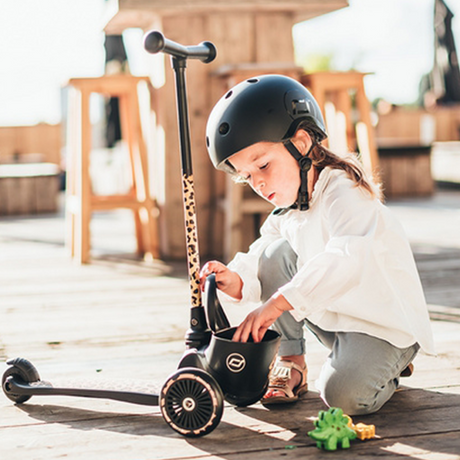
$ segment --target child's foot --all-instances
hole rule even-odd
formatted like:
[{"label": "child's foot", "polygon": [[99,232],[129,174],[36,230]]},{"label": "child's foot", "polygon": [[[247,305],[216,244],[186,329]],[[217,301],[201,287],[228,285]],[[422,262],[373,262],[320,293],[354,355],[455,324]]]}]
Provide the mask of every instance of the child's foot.
[{"label": "child's foot", "polygon": [[303,356],[289,356],[278,358],[270,374],[268,389],[260,402],[265,405],[276,404],[291,403],[297,401],[301,395],[308,391],[307,378],[307,368]]}]

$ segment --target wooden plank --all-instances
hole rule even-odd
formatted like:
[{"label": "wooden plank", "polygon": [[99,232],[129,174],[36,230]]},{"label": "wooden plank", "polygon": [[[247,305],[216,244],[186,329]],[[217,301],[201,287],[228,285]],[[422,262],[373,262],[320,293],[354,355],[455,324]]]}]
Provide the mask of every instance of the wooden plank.
[{"label": "wooden plank", "polygon": [[289,12],[285,13],[260,13],[255,16],[255,26],[256,62],[294,62],[294,50],[292,38],[289,34],[277,33],[273,33],[273,31],[291,30],[294,22],[293,14]]},{"label": "wooden plank", "polygon": [[[375,424],[379,438],[365,442],[353,442],[351,449],[331,454],[319,450],[307,435],[319,410],[326,409],[313,385],[329,352],[310,334],[306,333],[310,391],[303,400],[293,406],[268,409],[258,404],[245,408],[237,408],[226,404],[222,421],[213,433],[201,439],[185,439],[168,428],[157,407],[147,407],[111,401],[58,397],[35,397],[20,407],[0,395],[0,441],[2,458],[62,458],[129,459],[273,459],[283,457],[318,460],[334,454],[342,459],[419,458],[434,460],[460,459],[460,350],[458,346],[460,310],[436,304],[430,307],[432,314],[449,315],[451,320],[432,322],[438,357],[420,354],[415,358],[415,375],[401,381],[403,387],[378,413],[364,417],[353,417],[354,421]],[[131,259],[97,259],[89,266],[75,266],[65,253],[62,216],[15,219],[1,219],[0,224],[0,357],[22,355],[32,360],[44,380],[78,379],[123,382],[127,379],[162,385],[169,373],[174,371],[184,350],[183,334],[188,325],[188,285],[183,264],[172,266],[177,271],[168,273],[162,265],[137,263]],[[458,268],[458,254],[446,249],[431,256],[425,252],[416,258],[428,280],[439,269],[454,270]],[[107,213],[96,217],[104,230],[115,227],[131,234],[123,219],[126,213]],[[122,231],[113,243],[122,249],[125,242]],[[404,208],[404,215],[411,220],[413,215]],[[1,362],[0,373],[7,367]]]},{"label": "wooden plank", "polygon": [[[210,110],[210,102],[208,93],[202,89],[204,84],[208,88],[210,84],[210,67],[199,62],[195,61],[190,63],[188,71],[192,77],[188,79],[187,89],[189,96],[189,111],[193,117],[194,129],[190,132],[194,183],[196,202],[196,220],[198,228],[198,248],[202,257],[209,256],[212,252],[213,230],[212,226],[213,218],[212,207],[208,204],[214,201],[215,190],[211,178],[215,173],[206,150],[206,141],[205,137],[207,120]],[[195,43],[198,38],[195,31],[200,30],[203,38],[208,25],[208,17],[193,16],[187,21],[189,26],[185,28],[187,35],[186,43]]]},{"label": "wooden plank", "polygon": [[[230,458],[243,455],[247,458],[271,458],[289,453],[290,458],[323,458],[324,454],[315,447],[315,443],[305,433],[313,427],[311,420],[321,408],[318,398],[308,398],[300,411],[291,408],[282,410],[289,417],[280,417],[279,410],[267,410],[258,405],[253,407],[239,410],[227,406],[221,425],[209,437],[193,440],[187,440],[171,433],[156,410],[138,415],[122,413],[117,415],[110,410],[97,414],[89,405],[83,404],[84,409],[76,408],[65,409],[54,405],[37,406],[25,405],[20,409],[38,422],[27,425],[28,435],[26,443],[21,433],[23,426],[2,428],[5,440],[2,445],[6,452],[18,449],[25,453],[34,451],[35,455],[48,450],[48,459],[64,455],[74,457],[90,452],[96,458],[109,458],[110,446],[116,444],[122,458],[129,458],[133,451],[126,452],[126,445],[135,441],[137,456],[147,453],[148,458],[178,459],[183,458]],[[447,407],[441,409],[435,404],[432,408],[438,416],[427,424],[422,411],[415,414],[410,410],[395,422],[389,420],[389,413],[379,418],[374,417],[379,438],[366,442],[355,441],[350,450],[339,451],[341,458],[373,458],[377,455],[394,459],[396,454],[413,454],[422,449],[435,455],[439,453],[457,455],[457,457],[429,457],[434,458],[458,458],[459,438],[458,413],[450,413]],[[78,443],[68,444],[68,437],[77,429],[80,434]],[[433,432],[424,433],[425,427],[431,427]],[[401,414],[401,410],[396,407],[396,413]],[[148,448],[153,444],[155,449]]]},{"label": "wooden plank", "polygon": [[[213,70],[219,67],[224,63],[229,64],[237,64],[255,62],[255,34],[254,13],[237,13],[230,11],[225,14],[214,14],[210,12],[206,17],[206,35],[213,37],[214,42],[218,48],[218,57],[215,62],[209,65],[209,69]],[[220,93],[217,99],[210,102],[213,104],[224,94]]]},{"label": "wooden plank", "polygon": [[[416,257],[417,266],[427,301],[433,303],[441,304],[445,307],[460,307],[460,287],[458,281],[460,278],[460,254],[453,249],[448,252],[444,251],[439,254],[424,254]],[[443,319],[448,319],[443,312]],[[438,314],[437,319],[441,318]]]}]

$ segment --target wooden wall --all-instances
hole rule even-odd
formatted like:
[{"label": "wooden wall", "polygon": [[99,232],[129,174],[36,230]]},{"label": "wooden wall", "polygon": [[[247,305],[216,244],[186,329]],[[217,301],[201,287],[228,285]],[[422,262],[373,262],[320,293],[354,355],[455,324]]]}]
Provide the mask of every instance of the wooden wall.
[{"label": "wooden wall", "polygon": [[392,143],[419,144],[430,144],[434,141],[451,141],[460,140],[460,104],[448,107],[438,107],[432,110],[416,109],[395,108],[387,114],[379,115],[379,120],[375,130],[379,145]]},{"label": "wooden wall", "polygon": [[[211,255],[218,257],[222,255],[223,241],[223,214],[218,205],[225,193],[225,174],[214,170],[208,156],[205,143],[205,131],[207,119],[213,106],[224,93],[223,81],[214,74],[221,66],[230,64],[295,62],[292,38],[292,27],[294,23],[294,14],[290,13],[240,12],[236,13],[228,12],[190,15],[186,17],[164,17],[156,26],[170,39],[179,43],[196,44],[208,39],[216,45],[218,52],[216,60],[208,65],[195,61],[190,61],[187,66],[187,82],[195,188],[196,192],[200,251],[204,257]],[[157,179],[165,185],[165,202],[160,204],[161,225],[163,229],[161,245],[163,257],[180,258],[185,255],[185,234],[183,221],[182,198],[181,186],[174,75],[166,57],[165,72],[165,85],[158,89],[158,121],[165,134],[165,170],[160,172],[165,176]]]},{"label": "wooden wall", "polygon": [[42,123],[36,125],[28,126],[0,127],[0,163],[29,162],[47,162],[61,165],[61,146],[62,142],[61,133],[61,125],[57,124],[53,125]]}]

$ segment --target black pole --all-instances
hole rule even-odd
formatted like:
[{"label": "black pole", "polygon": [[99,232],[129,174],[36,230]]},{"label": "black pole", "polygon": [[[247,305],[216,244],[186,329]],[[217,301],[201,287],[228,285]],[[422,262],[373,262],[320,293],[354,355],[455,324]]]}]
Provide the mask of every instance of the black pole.
[{"label": "black pole", "polygon": [[201,297],[201,291],[199,281],[200,262],[199,257],[196,218],[196,211],[192,164],[185,74],[186,62],[188,58],[197,59],[205,63],[211,62],[216,58],[217,52],[216,48],[211,42],[204,42],[194,46],[184,46],[165,38],[161,32],[153,30],[148,32],[144,37],[144,48],[150,53],[163,52],[172,56],[172,66],[175,72],[177,105],[180,140],[183,197],[187,252],[188,269],[191,293],[191,313],[190,328],[186,334],[186,343],[188,348],[199,348],[209,343],[211,332],[207,323]]},{"label": "black pole", "polygon": [[172,57],[171,59],[173,68],[175,72],[176,84],[176,96],[178,116],[181,156],[181,167],[183,175],[191,176],[193,175],[191,155],[191,146],[188,113],[188,108],[186,88],[186,81],[185,76],[186,62],[186,58],[180,58]]},{"label": "black pole", "polygon": [[185,72],[186,64],[186,58],[172,57],[172,66],[175,72],[176,84],[176,94],[179,130],[181,157],[182,185],[184,205],[184,213],[186,237],[188,270],[191,294],[191,310],[190,327],[185,336],[187,348],[201,348],[209,342],[211,331],[208,327],[202,302],[199,273],[200,269],[196,216],[196,210],[191,151],[191,146],[188,113]]}]

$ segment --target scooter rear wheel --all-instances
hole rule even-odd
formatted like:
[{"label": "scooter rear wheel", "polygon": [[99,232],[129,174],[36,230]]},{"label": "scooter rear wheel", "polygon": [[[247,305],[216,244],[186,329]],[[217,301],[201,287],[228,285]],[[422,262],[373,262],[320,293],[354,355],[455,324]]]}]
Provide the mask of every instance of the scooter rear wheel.
[{"label": "scooter rear wheel", "polygon": [[211,432],[219,425],[223,412],[223,396],[221,388],[213,377],[203,370],[194,368],[182,368],[171,375],[164,384],[160,394],[160,409],[165,420],[173,430],[187,437],[201,437]]},{"label": "scooter rear wheel", "polygon": [[13,393],[7,380],[10,376],[21,383],[31,383],[39,381],[40,377],[37,370],[34,365],[24,358],[17,358],[6,363],[12,365],[4,373],[2,377],[2,387],[5,394],[9,399],[18,404],[25,402],[32,397],[29,395],[20,395]]}]

